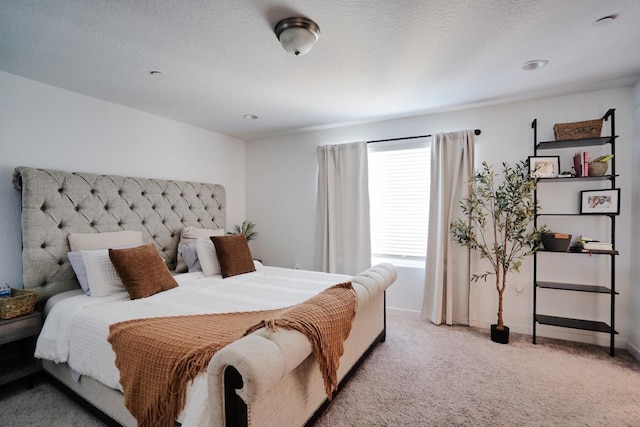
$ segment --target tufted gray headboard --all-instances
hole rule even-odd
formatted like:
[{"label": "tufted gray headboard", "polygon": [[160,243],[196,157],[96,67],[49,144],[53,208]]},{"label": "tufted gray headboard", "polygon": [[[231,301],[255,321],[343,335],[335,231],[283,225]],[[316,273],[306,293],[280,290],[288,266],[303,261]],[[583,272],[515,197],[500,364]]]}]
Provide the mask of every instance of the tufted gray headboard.
[{"label": "tufted gray headboard", "polygon": [[142,231],[145,243],[153,242],[171,268],[175,267],[179,239],[182,228],[188,226],[207,228],[226,228],[226,194],[223,186],[214,184],[81,173],[74,173],[25,167],[15,168],[14,185],[22,191],[22,255],[24,288],[37,291],[40,303],[58,293],[80,287],[67,258],[69,247],[67,236],[71,233],[93,233],[124,230]]}]

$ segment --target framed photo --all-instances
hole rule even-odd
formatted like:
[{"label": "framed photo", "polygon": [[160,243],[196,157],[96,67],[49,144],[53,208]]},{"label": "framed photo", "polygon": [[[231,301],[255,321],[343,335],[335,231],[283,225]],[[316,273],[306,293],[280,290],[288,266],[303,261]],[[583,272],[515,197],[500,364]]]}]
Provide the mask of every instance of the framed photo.
[{"label": "framed photo", "polygon": [[606,190],[591,190],[581,191],[581,203],[580,214],[611,214],[618,215],[620,210],[620,189],[610,189]]},{"label": "framed photo", "polygon": [[534,156],[529,156],[528,159],[530,176],[540,178],[554,178],[558,176],[560,172],[560,163],[559,156],[548,156],[544,157]]}]

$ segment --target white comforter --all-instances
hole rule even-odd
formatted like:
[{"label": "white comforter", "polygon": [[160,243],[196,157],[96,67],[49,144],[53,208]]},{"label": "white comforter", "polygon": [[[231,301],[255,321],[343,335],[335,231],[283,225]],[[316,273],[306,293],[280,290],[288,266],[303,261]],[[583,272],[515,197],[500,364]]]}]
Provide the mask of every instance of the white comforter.
[{"label": "white comforter", "polygon": [[[49,313],[37,342],[35,356],[42,359],[48,359],[58,363],[66,363],[79,374],[89,376],[112,388],[122,390],[119,381],[119,372],[115,365],[115,355],[107,339],[110,324],[137,318],[262,310],[286,307],[303,301],[335,284],[350,280],[351,276],[259,266],[257,271],[224,279],[220,276],[204,277],[202,273],[188,273],[175,276],[179,287],[142,299],[130,300],[125,292],[110,296],[97,298],[80,295],[64,299],[56,303]],[[208,425],[206,375],[199,375],[189,388],[186,405],[178,420],[186,427]]]}]

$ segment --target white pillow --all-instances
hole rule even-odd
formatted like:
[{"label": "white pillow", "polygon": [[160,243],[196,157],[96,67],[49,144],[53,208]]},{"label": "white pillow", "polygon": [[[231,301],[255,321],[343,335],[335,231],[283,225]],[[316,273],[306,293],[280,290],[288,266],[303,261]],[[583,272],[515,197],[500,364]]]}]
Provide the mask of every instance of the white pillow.
[{"label": "white pillow", "polygon": [[68,239],[71,251],[86,251],[109,248],[128,245],[138,246],[144,244],[141,231],[123,230],[125,231],[97,233],[75,233],[69,234]]},{"label": "white pillow", "polygon": [[[87,274],[82,255],[82,251],[75,252],[68,252],[67,256],[73,269],[75,273],[79,283],[82,289],[86,295],[91,296],[91,292],[88,280]],[[116,246],[113,248],[119,249],[136,247],[141,245],[135,244],[130,244],[126,245],[122,245]],[[97,250],[107,249],[109,248],[103,248]]]},{"label": "white pillow", "polygon": [[201,237],[196,240],[196,249],[199,261],[204,275],[208,277],[221,274],[221,268],[214,245],[210,238]]},{"label": "white pillow", "polygon": [[[178,248],[187,244],[195,243],[198,238],[213,236],[222,236],[225,234],[224,229],[210,229],[195,227],[184,227],[181,233],[179,244],[178,243]],[[181,255],[178,251],[177,262],[175,270],[178,273],[187,272],[188,268]]]},{"label": "white pillow", "polygon": [[111,295],[122,292],[127,292],[109,257],[108,249],[101,249],[93,251],[81,251],[84,264],[87,274],[88,282],[92,297],[98,297]]}]

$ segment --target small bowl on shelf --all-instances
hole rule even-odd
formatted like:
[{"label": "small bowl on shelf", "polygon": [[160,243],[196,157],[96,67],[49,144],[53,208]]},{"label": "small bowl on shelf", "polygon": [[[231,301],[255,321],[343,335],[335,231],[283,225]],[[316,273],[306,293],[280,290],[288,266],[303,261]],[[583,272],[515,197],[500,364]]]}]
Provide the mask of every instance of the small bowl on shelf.
[{"label": "small bowl on shelf", "polygon": [[544,249],[548,251],[559,252],[564,252],[568,251],[570,245],[572,234],[549,232],[542,234],[541,238]]},{"label": "small bowl on shelf", "polygon": [[605,175],[608,169],[608,163],[606,162],[599,162],[593,161],[588,163],[588,176],[601,176]]}]

